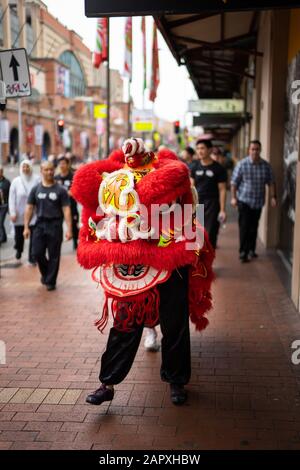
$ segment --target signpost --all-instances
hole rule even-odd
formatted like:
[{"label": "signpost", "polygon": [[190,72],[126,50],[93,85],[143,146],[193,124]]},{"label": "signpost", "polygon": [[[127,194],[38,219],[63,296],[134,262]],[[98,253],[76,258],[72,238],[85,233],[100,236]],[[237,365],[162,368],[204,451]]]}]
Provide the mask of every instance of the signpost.
[{"label": "signpost", "polygon": [[6,86],[6,98],[19,98],[31,95],[31,87],[29,67],[26,50],[23,48],[15,49],[0,51],[0,63],[2,75],[2,79]]},{"label": "signpost", "polygon": [[176,14],[201,13],[205,11],[234,11],[251,10],[281,8],[293,8],[300,7],[300,0],[200,0],[186,0],[183,2],[176,2],[173,0],[141,0],[138,2],[135,0],[104,0],[85,0],[85,13],[87,17],[122,16],[134,16]]},{"label": "signpost", "polygon": [[22,120],[21,97],[31,96],[31,85],[29,67],[26,49],[22,48],[17,49],[13,49],[0,51],[0,65],[2,77],[2,80],[5,84],[6,99],[15,98],[19,98],[18,103],[18,125],[19,131],[18,148],[19,156],[21,155],[22,139]]}]

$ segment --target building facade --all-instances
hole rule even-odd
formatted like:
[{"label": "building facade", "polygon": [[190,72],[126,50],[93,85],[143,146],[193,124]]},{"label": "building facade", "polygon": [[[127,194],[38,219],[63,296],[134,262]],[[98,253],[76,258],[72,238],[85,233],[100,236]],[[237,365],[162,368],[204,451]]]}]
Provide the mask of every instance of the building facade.
[{"label": "building facade", "polygon": [[265,205],[260,226],[260,238],[266,248],[277,251],[283,261],[282,268],[289,279],[291,298],[300,312],[300,153],[299,140],[300,122],[299,118],[300,88],[300,32],[298,27],[300,19],[300,9],[292,10],[273,10],[261,12],[259,18],[257,40],[257,50],[263,54],[256,58],[255,69],[255,81],[247,79],[243,83],[241,94],[245,99],[247,110],[251,118],[239,131],[233,140],[233,153],[239,158],[243,158],[247,153],[249,139],[259,139],[262,143],[262,156],[271,163],[275,174],[278,197],[278,208],[272,209],[269,204]]},{"label": "building facade", "polygon": [[[66,150],[70,150],[81,158],[88,155],[97,155],[99,151],[99,143],[105,148],[105,139],[96,134],[105,133],[105,122],[97,128],[94,116],[94,105],[104,103],[106,99],[106,79],[105,66],[96,71],[92,65],[92,53],[85,45],[77,33],[68,29],[49,13],[45,4],[39,0],[26,1],[22,0],[0,0],[0,48],[7,49],[22,47],[26,48],[29,60],[32,90],[32,95],[27,98],[7,100],[6,110],[2,114],[2,157],[4,161],[11,157],[18,158],[20,153],[33,153],[37,159],[45,158],[50,154],[58,154]],[[118,71],[111,71],[111,101],[118,103],[123,102],[123,81]],[[126,134],[126,115],[123,122],[115,131],[114,139]],[[64,120],[64,132],[61,136],[57,129],[57,122],[60,118]]]}]

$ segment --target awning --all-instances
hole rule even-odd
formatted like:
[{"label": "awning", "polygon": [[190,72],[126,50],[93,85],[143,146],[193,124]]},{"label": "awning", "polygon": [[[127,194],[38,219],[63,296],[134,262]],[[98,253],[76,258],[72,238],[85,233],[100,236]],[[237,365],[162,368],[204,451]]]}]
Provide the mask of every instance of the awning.
[{"label": "awning", "polygon": [[[167,15],[155,17],[156,22],[170,49],[178,63],[186,65],[196,90],[199,98],[230,98],[239,96],[241,82],[244,76],[254,80],[255,76],[255,62],[257,57],[263,54],[256,49],[257,27],[260,12],[256,11],[218,12],[204,12],[199,14],[185,15]],[[253,69],[249,70],[249,57],[253,58]]]},{"label": "awning", "polygon": [[85,0],[85,14],[89,17],[118,16],[136,16],[145,15],[199,13],[207,11],[235,11],[259,9],[284,8],[292,8],[300,6],[299,0],[187,0],[183,1],[167,0],[126,0],[126,2],[123,0]]}]

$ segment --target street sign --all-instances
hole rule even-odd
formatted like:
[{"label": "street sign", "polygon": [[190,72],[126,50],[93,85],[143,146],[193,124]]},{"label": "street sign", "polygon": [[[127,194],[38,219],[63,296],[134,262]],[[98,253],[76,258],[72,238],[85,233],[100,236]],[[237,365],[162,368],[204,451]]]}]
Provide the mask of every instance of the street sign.
[{"label": "street sign", "polygon": [[94,118],[97,119],[103,118],[102,119],[108,118],[107,117],[107,105],[105,104],[97,104],[99,105],[94,105]]},{"label": "street sign", "polygon": [[29,68],[26,50],[23,48],[18,49],[13,49],[0,51],[0,63],[2,75],[2,80],[4,81],[6,88],[6,98],[18,98],[32,95],[31,94],[31,86]]},{"label": "street sign", "polygon": [[132,16],[151,15],[176,14],[201,13],[204,11],[235,11],[278,8],[295,8],[300,6],[300,0],[200,0],[188,0],[175,2],[174,0],[127,0],[126,2],[123,0],[85,0],[85,13],[87,17],[120,16]]},{"label": "street sign", "polygon": [[154,128],[154,127],[152,122],[134,122],[132,127],[134,132],[152,132]]},{"label": "street sign", "polygon": [[153,113],[151,110],[140,110],[134,109],[132,113],[132,128],[134,132],[151,132],[154,130],[154,126],[153,122],[154,118]]},{"label": "street sign", "polygon": [[245,104],[243,99],[202,99],[198,100],[190,100],[188,103],[188,111],[192,112],[220,114],[230,114],[243,113]]}]

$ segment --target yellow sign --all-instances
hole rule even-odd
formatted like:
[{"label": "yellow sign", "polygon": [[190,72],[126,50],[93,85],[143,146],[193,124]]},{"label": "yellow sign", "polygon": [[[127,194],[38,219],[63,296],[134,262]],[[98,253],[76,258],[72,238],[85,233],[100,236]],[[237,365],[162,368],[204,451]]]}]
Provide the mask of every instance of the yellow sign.
[{"label": "yellow sign", "polygon": [[101,104],[97,105],[94,105],[94,118],[97,119],[103,119],[107,118],[107,105],[105,104]]},{"label": "yellow sign", "polygon": [[153,130],[153,122],[151,121],[144,121],[146,122],[140,121],[135,121],[137,122],[133,122],[133,131],[136,132],[152,132]]}]

